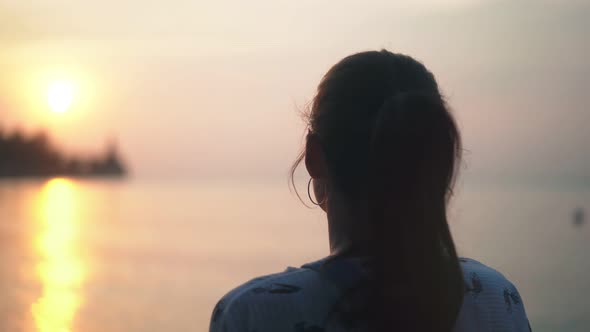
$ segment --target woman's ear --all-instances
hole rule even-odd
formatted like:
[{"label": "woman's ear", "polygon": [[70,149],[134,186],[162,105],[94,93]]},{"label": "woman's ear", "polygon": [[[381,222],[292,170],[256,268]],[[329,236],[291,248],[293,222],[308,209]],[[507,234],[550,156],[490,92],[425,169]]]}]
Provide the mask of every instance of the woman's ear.
[{"label": "woman's ear", "polygon": [[323,149],[319,141],[315,135],[311,133],[308,133],[306,143],[305,160],[305,164],[308,172],[313,179],[323,179],[327,177],[327,166]]}]

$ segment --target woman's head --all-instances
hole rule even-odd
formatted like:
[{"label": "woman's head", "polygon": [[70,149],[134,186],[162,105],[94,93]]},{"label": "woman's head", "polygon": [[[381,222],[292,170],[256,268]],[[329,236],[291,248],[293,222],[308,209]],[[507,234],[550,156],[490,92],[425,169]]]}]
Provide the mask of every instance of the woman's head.
[{"label": "woman's head", "polygon": [[[330,69],[321,82],[309,114],[308,133],[306,149],[306,166],[314,179],[327,181],[339,191],[349,196],[358,197],[367,194],[370,175],[374,175],[373,163],[377,157],[388,159],[386,172],[393,172],[391,166],[398,169],[427,161],[432,172],[440,174],[439,178],[445,180],[447,189],[451,187],[456,158],[460,153],[459,133],[440,93],[433,75],[420,63],[410,57],[382,50],[355,54],[345,58]],[[380,147],[377,141],[386,139],[380,135],[386,135],[396,146],[386,146],[382,156],[373,154]],[[430,157],[446,157],[435,165]],[[411,154],[422,159],[410,160]]]},{"label": "woman's head", "polygon": [[[369,230],[370,241],[364,244],[374,260],[375,276],[371,324],[377,329],[394,324],[405,326],[407,331],[450,331],[462,299],[462,279],[457,256],[446,219],[446,203],[451,191],[461,150],[460,135],[432,74],[419,62],[407,56],[382,50],[355,54],[345,58],[331,68],[321,81],[309,115],[306,149],[295,164],[293,170],[303,158],[314,183],[317,200],[323,202],[322,208],[329,209],[331,196],[338,195],[350,206],[362,202],[365,217],[356,221]],[[411,295],[395,290],[411,290]]]}]

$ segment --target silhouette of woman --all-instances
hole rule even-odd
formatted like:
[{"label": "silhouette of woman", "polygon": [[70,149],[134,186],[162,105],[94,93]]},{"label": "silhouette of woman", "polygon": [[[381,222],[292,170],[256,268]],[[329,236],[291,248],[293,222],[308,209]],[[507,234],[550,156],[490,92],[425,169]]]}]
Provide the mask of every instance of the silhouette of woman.
[{"label": "silhouette of woman", "polygon": [[[292,173],[303,160],[311,178],[308,185],[308,196],[327,213],[331,256],[298,268],[289,268],[284,272],[256,278],[235,289],[222,298],[214,309],[210,327],[211,332],[346,331],[526,331],[530,329],[521,298],[513,284],[496,271],[474,260],[458,257],[449,229],[446,212],[462,150],[459,131],[433,76],[422,64],[411,57],[383,50],[359,53],[346,57],[329,70],[320,83],[310,111],[306,146],[292,167]],[[312,187],[316,200],[312,199]]]}]

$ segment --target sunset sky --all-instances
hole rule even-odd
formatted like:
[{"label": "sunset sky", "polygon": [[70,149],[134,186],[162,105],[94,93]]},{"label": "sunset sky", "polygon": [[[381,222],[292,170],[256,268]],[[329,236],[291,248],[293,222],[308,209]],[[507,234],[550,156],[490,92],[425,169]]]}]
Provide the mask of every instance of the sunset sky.
[{"label": "sunset sky", "polygon": [[[261,0],[239,1],[123,1],[39,0],[32,2],[0,0],[0,126],[5,129],[23,128],[28,131],[46,128],[57,145],[72,153],[102,150],[107,139],[117,137],[123,154],[136,176],[173,175],[203,177],[283,177],[301,144],[303,125],[297,112],[305,107],[325,71],[338,60],[353,52],[383,48],[411,55],[424,62],[434,72],[459,120],[465,139],[467,169],[474,174],[547,177],[590,178],[590,3],[583,1],[478,1],[474,0],[382,1]],[[46,98],[48,84],[61,80],[72,82],[75,96],[68,113],[51,113]]]}]

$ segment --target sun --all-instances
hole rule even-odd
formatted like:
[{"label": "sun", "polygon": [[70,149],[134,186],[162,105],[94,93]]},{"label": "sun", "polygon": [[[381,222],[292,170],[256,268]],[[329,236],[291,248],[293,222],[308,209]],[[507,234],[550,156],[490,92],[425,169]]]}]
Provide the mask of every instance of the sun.
[{"label": "sun", "polygon": [[52,112],[59,113],[64,113],[68,111],[74,99],[74,92],[73,85],[68,81],[62,80],[52,82],[48,85],[47,94],[47,101],[50,108]]}]

